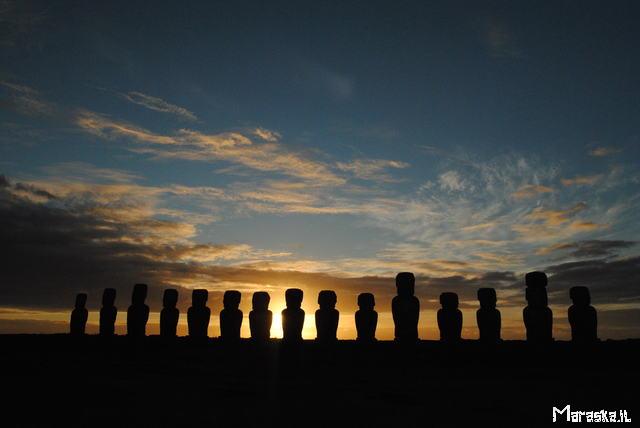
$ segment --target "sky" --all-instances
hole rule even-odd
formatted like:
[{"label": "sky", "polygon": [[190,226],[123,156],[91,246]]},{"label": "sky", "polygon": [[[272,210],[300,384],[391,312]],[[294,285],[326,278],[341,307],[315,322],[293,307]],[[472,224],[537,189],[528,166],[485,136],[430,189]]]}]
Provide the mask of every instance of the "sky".
[{"label": "sky", "polygon": [[305,338],[315,338],[313,319],[319,290],[335,289],[340,313],[339,338],[355,338],[354,315],[358,293],[374,292],[380,318],[377,335],[384,340],[394,337],[390,308],[397,272],[414,271],[421,308],[419,334],[425,340],[439,337],[435,319],[440,292],[458,292],[465,338],[476,338],[477,288],[495,287],[506,339],[523,339],[524,272],[545,270],[556,339],[570,338],[567,314],[570,286],[587,285],[598,313],[600,338],[640,337],[640,257],[638,213],[640,206],[640,58],[638,52],[640,4],[632,1],[449,2],[245,2],[135,2],[20,1],[0,0],[0,256],[0,333],[65,333],[76,293],[88,292],[89,332],[96,333],[102,289],[116,287],[121,333],[133,283],[149,283],[150,333],[157,333],[163,288],[178,288],[182,315],[189,306],[192,288],[207,288],[213,315],[209,335],[219,336],[218,318],[223,290],[241,290],[245,337],[253,291],[269,291],[274,315],[273,337],[281,335],[279,317],[287,287],[304,289]]}]

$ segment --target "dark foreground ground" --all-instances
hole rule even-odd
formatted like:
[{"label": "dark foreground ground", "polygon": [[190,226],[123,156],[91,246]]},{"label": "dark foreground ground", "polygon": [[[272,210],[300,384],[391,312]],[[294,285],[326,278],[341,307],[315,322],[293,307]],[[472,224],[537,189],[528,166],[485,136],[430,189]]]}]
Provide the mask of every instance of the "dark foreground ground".
[{"label": "dark foreground ground", "polygon": [[285,347],[277,340],[260,347],[247,341],[231,345],[212,339],[204,343],[193,343],[184,338],[168,343],[155,336],[136,343],[120,336],[106,342],[92,335],[79,340],[63,335],[17,335],[0,337],[3,393],[0,426],[99,426],[120,427],[199,426],[203,427],[258,426],[438,427],[443,426],[545,426],[551,424],[553,406],[560,407],[570,404],[573,410],[628,409],[633,424],[639,422],[640,340],[602,342],[590,348],[578,349],[563,341],[544,348],[534,348],[520,341],[508,341],[492,348],[470,340],[452,347],[426,340],[414,346],[401,347],[392,342],[381,342],[368,346],[345,340],[328,347],[308,341],[298,347]]}]

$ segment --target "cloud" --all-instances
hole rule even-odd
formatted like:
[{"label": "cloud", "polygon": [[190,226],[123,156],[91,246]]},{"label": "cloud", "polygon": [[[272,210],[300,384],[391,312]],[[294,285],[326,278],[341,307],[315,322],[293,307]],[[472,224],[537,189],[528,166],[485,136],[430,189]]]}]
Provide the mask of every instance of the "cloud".
[{"label": "cloud", "polygon": [[256,128],[252,131],[253,135],[254,135],[266,141],[271,142],[276,142],[280,140],[281,138],[281,134],[277,132],[262,128]]},{"label": "cloud", "polygon": [[602,229],[609,227],[609,225],[607,224],[596,223],[591,221],[577,221],[570,224],[569,227],[575,230],[580,231],[590,231]]},{"label": "cloud", "polygon": [[551,246],[541,248],[537,250],[537,254],[544,255],[560,252],[567,252],[566,256],[578,258],[615,257],[619,250],[624,250],[632,247],[636,245],[638,241],[616,240],[587,240],[583,241],[556,244]]},{"label": "cloud", "polygon": [[[339,296],[339,309],[349,314],[356,309],[356,297],[359,292],[375,292],[380,312],[388,312],[395,290],[393,276],[399,270],[413,270],[418,274],[416,291],[426,311],[436,310],[438,295],[445,291],[458,292],[464,310],[477,307],[475,292],[481,286],[495,287],[507,321],[509,308],[520,308],[523,303],[522,274],[515,270],[489,269],[491,265],[515,263],[509,251],[476,251],[474,257],[451,259],[430,257],[430,246],[417,243],[407,243],[390,246],[372,259],[296,260],[290,252],[263,250],[241,243],[194,243],[194,227],[177,222],[156,220],[154,216],[158,194],[221,196],[216,189],[169,186],[165,188],[147,188],[130,183],[107,184],[35,182],[17,184],[0,175],[0,238],[3,243],[0,252],[5,267],[0,271],[0,296],[3,308],[40,308],[44,310],[69,310],[76,292],[89,292],[89,309],[97,309],[103,287],[118,288],[118,307],[127,307],[131,284],[144,281],[150,285],[149,304],[154,312],[160,309],[163,288],[174,287],[180,290],[180,308],[188,307],[190,289],[201,286],[211,291],[210,305],[215,311],[220,308],[223,291],[233,288],[245,292],[242,307],[248,311],[250,303],[247,294],[259,290],[271,291],[274,309],[280,309],[285,287],[302,287],[305,291],[304,308],[311,311],[316,307],[315,296],[322,289],[335,289]],[[591,288],[595,304],[609,304],[615,309],[639,301],[640,297],[628,281],[640,274],[640,257],[608,261],[598,260],[550,266],[550,298],[553,304],[567,306],[567,289],[574,285],[588,284]],[[303,188],[297,184],[275,182],[273,189]],[[0,316],[5,324],[18,316],[13,312]],[[49,328],[35,324],[23,325],[18,322],[16,328]],[[35,197],[50,194],[52,198]],[[467,244],[484,246],[483,242]]]},{"label": "cloud", "polygon": [[561,210],[556,210],[546,209],[542,207],[537,207],[525,217],[532,220],[541,221],[544,225],[553,226],[560,226],[588,208],[587,204],[583,202],[580,202],[567,209]]},{"label": "cloud", "polygon": [[[161,289],[165,287],[179,287],[186,300],[189,288],[206,287],[215,292],[211,305],[218,304],[224,289],[231,284],[236,288],[255,289],[282,289],[289,285],[304,285],[307,290],[325,288],[336,280],[331,277],[292,271],[278,271],[210,264],[231,261],[258,265],[274,258],[288,257],[291,253],[260,250],[245,244],[199,244],[191,242],[192,229],[175,222],[159,221],[145,214],[147,209],[118,203],[111,195],[59,194],[55,203],[39,202],[23,196],[16,191],[18,185],[4,179],[0,194],[0,219],[4,226],[0,232],[2,242],[1,255],[8,268],[0,272],[0,294],[4,306],[67,308],[76,292],[87,291],[94,308],[104,287],[114,286],[127,294],[131,284],[142,281],[151,285],[150,302],[156,309],[160,301]],[[109,200],[110,211],[103,210],[105,199]],[[120,305],[126,305],[126,297],[121,294]],[[27,187],[35,192],[42,189]],[[342,280],[349,283],[354,280]]]},{"label": "cloud", "polygon": [[[32,293],[12,297],[7,294],[8,304],[25,304],[31,298],[46,306],[45,299],[53,299],[51,304],[72,298],[72,290],[91,289],[95,299],[101,288],[113,281],[129,285],[143,278],[155,287],[177,284],[190,288],[207,283],[214,284],[221,281],[274,285],[280,282],[270,282],[264,278],[276,277],[281,280],[282,274],[262,272],[275,269],[290,273],[296,269],[329,269],[341,276],[354,266],[360,268],[368,263],[364,260],[279,262],[275,259],[292,257],[290,252],[260,250],[245,244],[202,244],[192,242],[195,232],[193,225],[155,219],[158,194],[175,191],[180,194],[198,194],[199,190],[148,188],[127,184],[56,183],[46,180],[37,183],[45,189],[32,184],[12,183],[4,178],[0,202],[0,218],[7,227],[3,229],[2,239],[8,244],[3,248],[5,258],[14,268],[5,271],[7,288],[19,283],[41,291],[48,286],[59,287],[60,296],[55,298],[50,295],[34,297]],[[415,259],[395,258],[390,252],[383,256],[390,261],[369,260],[370,267],[386,264],[388,273],[405,266],[431,274],[480,275],[475,264],[459,260],[425,259],[414,253]],[[334,276],[305,276],[305,282],[324,287],[339,280]],[[45,200],[28,197],[23,192],[45,192],[56,199]],[[394,250],[397,257],[408,249],[399,247]],[[212,263],[234,262],[236,266],[212,265]],[[38,269],[25,269],[26,264],[38,265]],[[247,275],[241,280],[234,272],[243,272]],[[301,278],[302,272],[292,272]]]},{"label": "cloud", "polygon": [[106,116],[85,110],[81,110],[75,117],[74,122],[76,125],[85,131],[102,138],[107,139],[129,138],[135,141],[168,146],[177,144],[177,140],[171,137],[155,134],[145,129],[126,122],[113,120]]},{"label": "cloud", "polygon": [[577,216],[588,208],[586,203],[580,202],[567,209],[552,210],[541,207],[537,207],[523,217],[521,221],[511,225],[511,229],[516,232],[526,241],[531,242],[548,241],[556,239],[566,239],[576,234],[594,231],[610,227],[610,224],[603,224],[576,218]]},{"label": "cloud", "polygon": [[460,175],[455,171],[448,171],[438,176],[438,181],[441,189],[448,191],[461,191],[465,189],[468,185],[466,181],[462,179]]},{"label": "cloud", "polygon": [[120,93],[121,96],[128,101],[154,111],[171,114],[182,120],[194,122],[198,120],[197,116],[193,113],[185,108],[170,103],[160,98],[133,91],[134,92]]},{"label": "cloud", "polygon": [[574,286],[581,285],[589,287],[592,295],[592,300],[594,305],[609,303],[627,304],[632,303],[640,304],[640,293],[633,282],[633,278],[640,278],[640,256],[631,257],[612,260],[594,259],[574,262],[570,262],[549,266],[545,270],[550,276],[549,282],[550,300],[555,303],[566,303],[569,289]]},{"label": "cloud", "polygon": [[517,199],[523,199],[535,197],[541,194],[547,193],[551,193],[555,190],[549,187],[541,185],[533,185],[529,184],[519,188],[519,189],[511,194],[511,196]]},{"label": "cloud", "polygon": [[381,182],[394,182],[398,180],[394,178],[386,171],[389,169],[401,169],[408,168],[409,164],[404,162],[392,160],[378,159],[357,159],[350,162],[338,162],[336,165],[339,170],[350,172],[356,177],[365,180],[369,180]]},{"label": "cloud", "polygon": [[597,147],[592,149],[589,151],[589,155],[595,157],[603,157],[618,153],[622,151],[623,150],[613,147],[608,147],[600,146],[602,147]]},{"label": "cloud", "polygon": [[[180,289],[184,305],[192,287],[206,287],[212,291],[211,306],[219,306],[223,290],[232,287],[248,292],[263,289],[271,290],[280,298],[285,287],[300,286],[313,295],[322,289],[332,288],[341,293],[342,305],[354,310],[357,294],[364,291],[375,291],[380,303],[386,308],[395,292],[393,276],[352,276],[295,270],[314,268],[314,261],[277,262],[278,258],[291,257],[290,252],[277,252],[255,249],[247,244],[198,244],[190,241],[191,229],[178,223],[157,221],[143,214],[146,210],[141,209],[134,215],[125,212],[127,207],[112,210],[107,216],[98,201],[77,203],[77,195],[57,195],[56,203],[34,201],[14,193],[16,185],[8,182],[0,191],[0,221],[5,225],[0,232],[2,243],[1,255],[6,267],[0,273],[0,296],[5,307],[68,308],[76,292],[89,292],[90,308],[97,308],[102,288],[113,286],[119,289],[119,306],[125,306],[131,284],[144,281],[151,286],[149,297],[153,310],[159,309],[162,287],[176,287]],[[454,281],[419,277],[424,284],[419,291],[419,295],[433,298],[442,290],[441,283],[450,288]],[[467,267],[465,262],[450,260],[432,260],[431,264],[442,272]],[[471,296],[474,291],[467,285],[479,283],[465,277],[459,281],[468,287],[460,293]],[[477,281],[492,283],[484,274],[477,274]],[[315,269],[326,269],[332,265],[315,262]],[[239,261],[238,265],[222,265],[229,261]],[[304,303],[315,307],[314,299]]]},{"label": "cloud", "polygon": [[43,99],[38,91],[30,87],[12,82],[4,81],[0,80],[0,87],[5,87],[9,94],[9,100],[2,103],[8,106],[7,107],[20,113],[31,116],[54,116],[57,111],[55,105]]},{"label": "cloud", "polygon": [[577,176],[573,178],[567,179],[562,179],[561,181],[564,186],[573,186],[586,185],[590,186],[601,180],[604,177],[601,175],[592,175],[590,176]]},{"label": "cloud", "polygon": [[105,139],[127,139],[145,146],[130,149],[135,152],[150,154],[162,158],[174,158],[201,161],[220,160],[235,163],[258,171],[275,172],[312,181],[319,185],[339,185],[346,181],[333,173],[327,165],[291,151],[277,142],[255,142],[247,136],[238,132],[229,132],[217,134],[206,134],[196,131],[183,129],[173,135],[158,134],[125,122],[118,121],[91,112],[83,111],[77,115],[75,123],[84,130]]},{"label": "cloud", "polygon": [[[71,184],[63,191],[62,184],[51,186],[61,191],[53,196],[50,191],[26,183],[13,183],[4,177],[0,189],[0,221],[3,225],[0,235],[3,243],[0,255],[9,268],[0,272],[1,280],[0,293],[3,305],[67,307],[75,292],[85,290],[90,292],[94,302],[99,301],[99,293],[103,287],[147,281],[153,288],[173,286],[192,288],[210,280],[215,276],[215,270],[208,271],[210,262],[262,260],[290,256],[289,252],[278,252],[256,249],[246,244],[208,244],[192,242],[195,231],[193,225],[153,218],[154,201],[144,196],[156,194],[156,188],[149,191],[129,185],[107,185]],[[91,194],[81,189],[93,188]],[[50,194],[49,198],[33,197]]]},{"label": "cloud", "polygon": [[[535,234],[527,234],[526,238],[511,226],[525,223],[535,223],[534,219],[526,218],[531,211],[530,205],[510,196],[527,183],[553,180],[558,174],[556,166],[545,163],[540,163],[534,158],[526,159],[517,155],[506,155],[486,161],[477,161],[467,155],[453,156],[443,153],[443,172],[428,186],[420,186],[414,194],[406,193],[402,195],[382,194],[368,199],[360,203],[364,224],[393,231],[398,238],[428,244],[427,255],[432,258],[455,258],[463,254],[467,257],[472,257],[474,253],[487,253],[482,243],[498,242],[509,251],[524,251],[532,239],[536,238]],[[553,238],[559,230],[550,230],[545,239]],[[459,242],[469,242],[467,246],[461,247]],[[549,203],[554,204],[556,199],[550,199]]]},{"label": "cloud", "polygon": [[48,175],[69,181],[74,181],[81,182],[85,180],[90,181],[98,180],[102,181],[122,183],[128,183],[141,178],[140,176],[123,170],[110,168],[101,168],[89,163],[83,162],[62,162],[42,168]]}]

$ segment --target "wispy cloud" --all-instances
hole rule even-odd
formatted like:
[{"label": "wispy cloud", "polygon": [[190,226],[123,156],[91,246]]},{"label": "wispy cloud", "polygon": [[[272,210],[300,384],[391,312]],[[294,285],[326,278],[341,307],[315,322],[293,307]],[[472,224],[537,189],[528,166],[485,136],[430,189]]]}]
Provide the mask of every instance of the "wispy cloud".
[{"label": "wispy cloud", "polygon": [[603,157],[618,153],[622,151],[621,149],[613,147],[609,147],[601,146],[600,147],[596,147],[592,149],[589,151],[589,155],[595,157]]},{"label": "wispy cloud", "polygon": [[399,180],[388,173],[388,169],[401,169],[408,168],[410,164],[401,161],[380,159],[357,159],[350,162],[338,162],[336,165],[339,170],[350,172],[356,177],[365,180],[369,180],[383,182],[394,182]]},{"label": "wispy cloud", "polygon": [[320,185],[336,185],[343,184],[345,180],[333,173],[327,165],[289,150],[283,145],[277,142],[257,142],[245,135],[238,132],[229,132],[217,134],[207,134],[192,130],[183,129],[172,135],[158,134],[137,126],[90,112],[84,111],[77,115],[75,122],[78,126],[86,131],[103,138],[114,139],[127,139],[146,145],[132,150],[141,153],[146,153],[163,158],[173,158],[202,161],[222,160],[239,164],[260,171],[276,172],[313,181]]},{"label": "wispy cloud", "polygon": [[596,231],[608,228],[609,224],[598,223],[580,218],[577,218],[579,214],[588,209],[587,203],[581,202],[569,208],[565,209],[546,209],[542,207],[537,207],[523,217],[522,221],[511,225],[511,229],[520,235],[524,241],[533,242],[542,242],[552,240],[563,240],[571,237],[577,234]]},{"label": "wispy cloud", "polygon": [[112,168],[102,168],[86,162],[63,162],[47,166],[43,168],[44,172],[51,176],[69,181],[92,181],[96,180],[121,183],[128,183],[141,178],[139,175],[123,170]]},{"label": "wispy cloud", "polygon": [[262,139],[263,140],[270,142],[276,142],[280,140],[281,138],[281,134],[275,131],[270,130],[263,128],[258,127],[258,128],[253,129],[252,134]]},{"label": "wispy cloud", "polygon": [[145,94],[140,92],[133,91],[131,92],[123,93],[119,94],[125,99],[132,103],[139,105],[151,110],[173,115],[184,121],[190,121],[194,122],[198,120],[197,116],[192,112],[187,109],[168,102],[160,98]]},{"label": "wispy cloud", "polygon": [[532,198],[542,194],[548,193],[552,193],[554,190],[548,186],[528,184],[519,188],[519,189],[511,194],[511,196],[517,199],[523,199]]},{"label": "wispy cloud", "polygon": [[587,209],[588,205],[583,202],[581,202],[567,209],[561,210],[546,209],[541,207],[536,208],[525,217],[532,220],[541,221],[544,225],[555,226],[562,225],[581,212]]},{"label": "wispy cloud", "polygon": [[[48,179],[19,183],[0,177],[0,220],[8,227],[0,228],[7,270],[3,268],[1,285],[5,306],[54,308],[66,307],[77,291],[88,291],[91,302],[98,302],[101,289],[107,286],[125,287],[143,280],[151,285],[149,303],[154,311],[160,308],[161,288],[177,287],[185,301],[191,287],[207,287],[211,292],[211,306],[220,307],[223,291],[231,287],[247,293],[258,290],[269,290],[278,306],[285,287],[297,286],[314,296],[321,289],[331,288],[338,291],[340,310],[354,311],[357,293],[366,291],[374,292],[382,312],[387,311],[394,293],[393,276],[399,270],[413,270],[418,276],[417,294],[425,301],[435,300],[442,291],[457,291],[465,307],[475,307],[475,292],[479,286],[492,286],[498,289],[501,308],[519,307],[522,303],[521,254],[500,242],[478,239],[458,240],[453,257],[434,257],[434,249],[439,255],[443,240],[390,244],[371,258],[341,258],[334,260],[299,259],[291,252],[256,248],[246,243],[199,243],[194,225],[156,219],[162,205],[160,195],[171,195],[220,199],[250,198],[257,195],[242,195],[242,189],[221,189],[201,187],[171,186],[163,188],[140,186],[133,183],[98,184],[87,182],[58,182]],[[638,258],[606,262],[592,260],[582,264],[565,264],[548,267],[556,293],[549,298],[554,302],[567,300],[557,292],[588,280],[595,299],[613,304],[638,300],[623,283],[638,273]],[[412,206],[406,201],[385,200],[378,197],[362,203],[356,207],[364,213],[385,207],[379,214],[397,215]],[[535,211],[535,220],[561,225],[572,221],[587,208],[575,206],[554,214],[540,214],[542,210]],[[592,255],[624,247],[628,244],[611,242],[587,242],[565,247],[562,251],[585,251]],[[305,191],[304,183],[282,181],[270,183],[273,191]],[[285,194],[282,198],[271,196],[274,204],[303,204],[309,201]],[[315,299],[305,299],[305,306],[315,307]],[[611,276],[612,268],[625,274]],[[48,293],[52,286],[57,290],[54,297]],[[81,256],[83,264],[76,263]]]},{"label": "wispy cloud", "polygon": [[441,174],[438,178],[439,185],[442,190],[449,191],[461,191],[466,189],[470,184],[462,178],[458,172],[452,170]]},{"label": "wispy cloud", "polygon": [[599,174],[597,175],[581,176],[577,176],[573,178],[563,179],[561,181],[564,186],[575,186],[584,185],[588,186],[593,185],[602,179],[603,175]]},{"label": "wispy cloud", "polygon": [[537,250],[537,254],[544,255],[555,253],[566,253],[566,256],[578,258],[586,258],[609,257],[617,256],[617,251],[628,249],[638,244],[638,241],[614,240],[588,240],[584,241],[570,242],[556,244],[548,247],[544,247]]},{"label": "wispy cloud", "polygon": [[0,87],[4,87],[9,92],[9,97],[6,103],[8,107],[23,114],[31,116],[52,116],[56,114],[56,108],[54,104],[45,100],[38,91],[28,86],[6,81],[0,80]]}]

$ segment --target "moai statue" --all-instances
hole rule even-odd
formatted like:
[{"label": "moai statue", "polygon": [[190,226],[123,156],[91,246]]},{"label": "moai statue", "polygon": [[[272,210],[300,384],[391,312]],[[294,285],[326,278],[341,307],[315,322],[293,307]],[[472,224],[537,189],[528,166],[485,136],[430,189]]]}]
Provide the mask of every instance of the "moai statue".
[{"label": "moai statue", "polygon": [[570,289],[570,297],[573,303],[568,310],[568,315],[572,336],[572,341],[576,343],[589,343],[597,341],[597,312],[595,308],[589,304],[591,303],[589,288],[582,286],[575,286]]},{"label": "moai statue", "polygon": [[400,272],[396,277],[397,296],[392,299],[392,311],[395,328],[395,341],[414,342],[418,340],[418,325],[420,306],[419,300],[414,296],[415,286],[415,278],[412,272]]},{"label": "moai statue", "polygon": [[86,306],[87,294],[83,293],[79,293],[76,297],[75,302],[75,307],[71,314],[70,325],[70,334],[76,336],[81,336],[85,334],[85,329],[88,316],[88,312],[85,306]]},{"label": "moai statue", "polygon": [[355,314],[355,318],[357,333],[357,340],[363,342],[375,341],[375,334],[378,318],[378,313],[374,310],[375,304],[375,299],[373,294],[369,293],[361,293],[358,297],[358,303],[359,309]]},{"label": "moai statue", "polygon": [[479,331],[479,338],[481,342],[492,343],[499,342],[501,339],[501,316],[500,311],[496,309],[497,297],[495,289],[491,288],[480,288],[477,292],[477,297],[480,303],[480,307],[477,311],[476,314],[477,323]]},{"label": "moai statue", "polygon": [[462,324],[463,318],[462,313],[458,308],[459,302],[457,294],[452,292],[445,292],[440,295],[440,301],[442,308],[437,311],[437,320],[440,333],[440,340],[444,342],[455,342],[460,341],[461,337]]},{"label": "moai statue", "polygon": [[270,300],[270,295],[266,292],[255,292],[252,297],[252,310],[249,315],[250,328],[251,338],[256,341],[267,341],[270,337],[270,331],[272,323],[272,313],[268,308]]},{"label": "moai statue", "polygon": [[332,342],[337,340],[337,331],[339,320],[339,312],[335,308],[337,301],[337,296],[335,292],[331,290],[322,290],[318,296],[318,303],[320,307],[315,313],[315,319],[317,334],[317,341],[322,342]]},{"label": "moai statue", "polygon": [[135,284],[132,295],[132,302],[127,311],[127,335],[133,337],[144,337],[146,333],[146,326],[149,315],[149,307],[144,303],[147,295],[147,284]]},{"label": "moai statue", "polygon": [[168,338],[174,338],[177,334],[177,327],[179,316],[179,309],[176,307],[178,299],[178,291],[175,289],[165,289],[163,296],[163,308],[160,314],[160,336]]},{"label": "moai statue", "polygon": [[208,327],[210,319],[210,309],[206,305],[208,298],[208,291],[205,289],[195,289],[192,293],[192,305],[188,310],[187,316],[188,326],[188,335],[193,338],[204,338],[208,337]]},{"label": "moai statue", "polygon": [[113,336],[115,331],[115,323],[117,315],[117,309],[114,304],[116,296],[116,290],[112,288],[106,288],[103,293],[102,300],[102,307],[100,311],[99,332],[100,336]]},{"label": "moai statue", "polygon": [[304,323],[305,313],[301,308],[301,304],[303,299],[303,291],[299,289],[287,289],[285,293],[286,307],[282,312],[283,341],[288,342],[302,342],[302,331]]},{"label": "moai statue", "polygon": [[238,309],[241,299],[241,292],[234,290],[229,290],[224,293],[223,300],[224,309],[220,313],[220,318],[221,338],[225,340],[231,340],[236,341],[240,339],[240,331],[243,319],[243,315],[242,311]]},{"label": "moai statue", "polygon": [[526,288],[526,299],[528,304],[523,311],[523,317],[526,330],[527,341],[533,343],[547,343],[553,341],[552,329],[553,317],[551,309],[548,306],[548,301],[546,288],[547,284],[547,276],[542,272],[531,272],[526,274],[525,278]]}]

